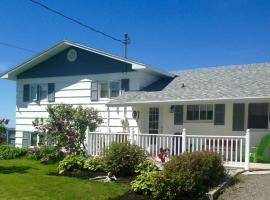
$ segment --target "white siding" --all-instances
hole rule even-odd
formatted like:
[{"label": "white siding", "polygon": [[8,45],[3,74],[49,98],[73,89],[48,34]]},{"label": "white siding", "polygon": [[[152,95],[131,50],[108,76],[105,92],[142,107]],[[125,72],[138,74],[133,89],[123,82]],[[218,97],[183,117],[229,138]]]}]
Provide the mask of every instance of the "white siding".
[{"label": "white siding", "polygon": [[[194,122],[186,120],[186,104],[184,104],[184,120],[183,125],[174,125],[174,113],[170,113],[170,105],[163,105],[165,104],[156,105],[152,104],[151,106],[156,106],[160,108],[160,133],[167,134],[173,134],[177,132],[182,132],[182,128],[186,128],[187,134],[216,135],[224,135],[231,136],[244,135],[246,131],[232,131],[233,111],[233,102],[225,102],[225,125],[214,125],[214,121],[202,122],[198,121]],[[144,133],[148,133],[148,120],[149,122],[148,115],[149,105],[144,105],[136,109],[141,111],[140,120],[138,121],[140,132]],[[258,130],[260,129],[251,129],[251,146],[258,145],[262,136],[268,133],[269,135],[270,131],[269,129]],[[241,103],[245,103],[245,130],[247,129],[248,123],[247,125],[248,119],[248,103],[244,101]],[[209,104],[214,103],[216,102],[209,102]],[[195,102],[190,104],[196,104]]]},{"label": "white siding", "polygon": [[[89,75],[65,77],[38,78],[28,79],[21,79],[17,80],[17,95],[16,118],[16,146],[22,146],[22,131],[34,131],[32,123],[35,119],[43,117],[45,120],[48,116],[46,109],[47,105],[52,104],[58,104],[60,103],[71,104],[75,106],[80,105],[88,107],[92,107],[98,110],[104,121],[98,129],[98,131],[107,131],[107,108],[104,104],[108,102],[108,99],[101,99],[97,102],[91,102],[90,98],[91,90],[91,81],[96,80],[100,81],[107,80],[118,80],[126,78],[130,79],[130,90],[138,90],[152,83],[159,78],[146,73],[138,72],[130,72],[126,73],[118,73],[94,75]],[[27,103],[23,103],[23,85],[34,83],[40,84],[45,83],[55,83],[55,102],[51,103],[46,101]],[[121,121],[124,117],[124,108],[118,107],[120,108],[110,108],[110,123],[111,131],[118,132],[123,132]],[[137,122],[132,119],[132,107],[127,108],[126,116],[129,121],[129,128],[135,128],[137,131]]]}]

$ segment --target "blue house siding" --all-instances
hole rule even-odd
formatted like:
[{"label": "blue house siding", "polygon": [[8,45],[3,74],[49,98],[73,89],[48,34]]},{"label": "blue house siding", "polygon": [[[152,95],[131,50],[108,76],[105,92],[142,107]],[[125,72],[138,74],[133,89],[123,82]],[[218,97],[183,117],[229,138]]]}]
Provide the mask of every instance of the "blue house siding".
[{"label": "blue house siding", "polygon": [[[78,75],[95,74],[113,73],[120,72],[128,72],[132,71],[132,65],[115,59],[111,58],[95,53],[91,52],[78,48],[73,47],[68,49],[67,49],[45,61],[35,66],[28,70],[23,72],[17,76],[18,79],[31,78],[49,77],[68,76]],[[67,57],[67,53],[70,49],[75,49],[77,52],[77,59],[73,62],[68,61]]]}]

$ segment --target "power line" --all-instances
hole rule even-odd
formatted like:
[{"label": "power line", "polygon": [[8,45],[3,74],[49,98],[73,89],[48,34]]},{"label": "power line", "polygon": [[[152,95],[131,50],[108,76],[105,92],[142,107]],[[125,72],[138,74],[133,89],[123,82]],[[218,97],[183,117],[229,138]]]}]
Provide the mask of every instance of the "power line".
[{"label": "power line", "polygon": [[124,44],[127,42],[124,40],[119,39],[108,34],[102,31],[96,29],[88,25],[83,23],[78,20],[68,16],[62,13],[47,6],[46,5],[34,0],[28,0],[31,2],[44,8],[49,11],[61,16],[79,25],[84,27],[85,28],[89,29],[94,32],[98,33],[115,41],[120,42]]},{"label": "power line", "polygon": [[30,49],[25,48],[12,44],[4,42],[1,42],[0,40],[0,45],[5,46],[12,48],[18,49],[24,51],[30,52],[32,53],[36,53],[38,52]]}]

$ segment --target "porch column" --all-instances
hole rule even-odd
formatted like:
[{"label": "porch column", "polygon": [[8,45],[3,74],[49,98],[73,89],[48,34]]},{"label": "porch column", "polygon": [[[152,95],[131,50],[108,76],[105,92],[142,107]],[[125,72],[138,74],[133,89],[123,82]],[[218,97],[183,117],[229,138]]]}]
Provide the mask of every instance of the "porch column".
[{"label": "porch column", "polygon": [[110,133],[110,108],[111,107],[107,106],[107,132]]},{"label": "porch column", "polygon": [[245,146],[245,170],[249,170],[250,166],[250,129],[247,129],[246,131]]}]

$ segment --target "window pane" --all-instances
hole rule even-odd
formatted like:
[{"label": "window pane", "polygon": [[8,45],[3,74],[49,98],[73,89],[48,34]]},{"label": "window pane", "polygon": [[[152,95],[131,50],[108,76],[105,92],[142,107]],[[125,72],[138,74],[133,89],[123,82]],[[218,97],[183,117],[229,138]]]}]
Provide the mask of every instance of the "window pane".
[{"label": "window pane", "polygon": [[207,120],[213,120],[213,106],[214,105],[211,104],[207,105]]},{"label": "window pane", "polygon": [[206,114],[207,106],[205,105],[200,105],[200,120],[204,120],[208,119],[206,118]]},{"label": "window pane", "polygon": [[30,100],[33,101],[37,100],[37,84],[32,84],[30,87]]},{"label": "window pane", "polygon": [[110,96],[111,98],[119,96],[120,88],[120,82],[116,81],[118,82],[110,82]]},{"label": "window pane", "polygon": [[37,133],[31,133],[31,146],[36,146],[37,144]]},{"label": "window pane", "polygon": [[40,87],[40,100],[47,100],[48,96],[48,88],[47,84],[41,84]]},{"label": "window pane", "polygon": [[108,98],[108,82],[102,82],[101,85],[101,98]]},{"label": "window pane", "polygon": [[248,128],[266,129],[268,128],[268,103],[251,103],[250,105],[249,103],[248,121]]},{"label": "window pane", "polygon": [[23,132],[23,137],[22,146],[24,147],[28,147],[29,145],[29,132]]},{"label": "window pane", "polygon": [[193,120],[193,106],[191,105],[187,105],[187,120]]},{"label": "window pane", "polygon": [[199,120],[199,105],[194,105],[194,120]]}]

